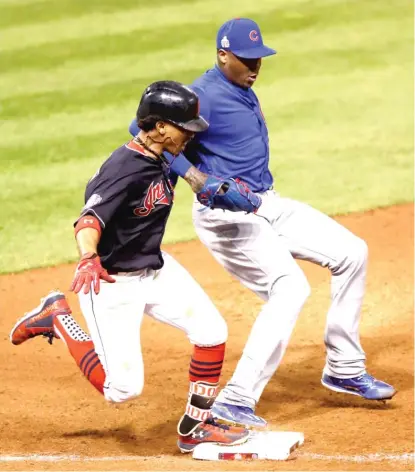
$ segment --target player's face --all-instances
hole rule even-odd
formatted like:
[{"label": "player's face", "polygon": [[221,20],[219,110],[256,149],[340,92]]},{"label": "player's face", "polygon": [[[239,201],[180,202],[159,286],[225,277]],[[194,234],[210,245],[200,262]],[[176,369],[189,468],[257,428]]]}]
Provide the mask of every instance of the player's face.
[{"label": "player's face", "polygon": [[229,80],[238,85],[245,88],[249,88],[253,86],[258,76],[262,62],[261,58],[247,59],[238,57],[229,51],[224,51],[220,50],[219,52],[220,60],[223,66],[224,71]]},{"label": "player's face", "polygon": [[169,123],[165,123],[164,127],[165,133],[166,138],[164,142],[165,150],[174,155],[176,155],[183,151],[189,141],[193,138],[195,133],[173,125]]}]

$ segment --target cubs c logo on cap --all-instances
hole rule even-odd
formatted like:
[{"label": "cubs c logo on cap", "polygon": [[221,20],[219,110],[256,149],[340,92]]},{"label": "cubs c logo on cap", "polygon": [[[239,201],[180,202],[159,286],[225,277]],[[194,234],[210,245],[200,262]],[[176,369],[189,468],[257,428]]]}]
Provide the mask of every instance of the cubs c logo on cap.
[{"label": "cubs c logo on cap", "polygon": [[257,31],[255,30],[251,30],[249,34],[249,38],[253,41],[257,41],[259,36]]}]

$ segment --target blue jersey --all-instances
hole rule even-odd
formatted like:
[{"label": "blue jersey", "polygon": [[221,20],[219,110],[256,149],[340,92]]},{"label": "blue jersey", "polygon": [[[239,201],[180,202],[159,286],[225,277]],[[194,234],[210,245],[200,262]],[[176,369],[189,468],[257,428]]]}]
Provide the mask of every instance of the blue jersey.
[{"label": "blue jersey", "polygon": [[[218,66],[215,66],[193,82],[190,87],[200,96],[200,113],[210,124],[209,128],[203,133],[197,133],[195,137],[185,150],[184,154],[198,169],[205,173],[224,178],[239,178],[247,183],[253,191],[260,192],[267,190],[272,186],[273,179],[269,169],[269,149],[268,132],[258,99],[252,89],[245,89],[231,83],[220,70]],[[187,170],[191,164],[186,166],[183,161],[184,157],[180,156],[172,160],[171,169],[180,175],[184,176],[183,169]],[[135,135],[139,130],[133,122],[130,127],[130,132]]]}]

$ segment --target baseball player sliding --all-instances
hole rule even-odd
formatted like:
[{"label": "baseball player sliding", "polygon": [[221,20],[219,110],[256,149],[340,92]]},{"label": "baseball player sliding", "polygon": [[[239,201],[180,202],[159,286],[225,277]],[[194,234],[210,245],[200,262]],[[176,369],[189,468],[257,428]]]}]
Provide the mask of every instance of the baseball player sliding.
[{"label": "baseball player sliding", "polygon": [[[365,354],[360,343],[358,327],[365,286],[368,250],[365,242],[327,216],[305,204],[279,195],[273,188],[273,180],[269,167],[269,146],[267,126],[257,97],[252,89],[260,71],[262,58],[273,55],[277,52],[264,45],[259,26],[250,19],[238,18],[226,22],[219,29],[216,40],[217,60],[215,67],[196,79],[190,87],[199,94],[202,114],[210,123],[209,129],[198,134],[183,153],[172,162],[171,169],[181,176],[185,175],[192,166],[189,160],[201,171],[225,178],[242,178],[263,201],[257,213],[235,213],[219,210],[208,211],[195,199],[193,210],[193,220],[198,236],[221,265],[265,302],[255,321],[240,360],[232,377],[219,395],[213,407],[213,414],[219,419],[233,423],[259,427],[266,426],[266,421],[255,414],[255,407],[266,385],[280,364],[299,313],[310,292],[308,281],[294,259],[306,260],[331,270],[331,305],[328,311],[325,338],[327,357],[321,381],[324,386],[334,391],[361,396],[369,400],[390,399],[396,392],[391,385],[374,378],[366,370]],[[138,131],[135,120],[129,127],[134,136]]]},{"label": "baseball player sliding", "polygon": [[[160,248],[167,221],[172,207],[174,191],[169,181],[167,161],[162,152],[167,151],[172,155],[178,155],[192,137],[208,128],[208,123],[199,113],[198,97],[195,92],[176,82],[165,81],[152,83],[144,92],[137,111],[137,120],[141,130],[131,141],[115,150],[87,184],[84,209],[75,225],[76,239],[81,256],[71,288],[79,295],[81,309],[87,323],[91,338],[76,323],[63,293],[51,292],[40,305],[17,322],[10,335],[11,342],[18,345],[37,335],[62,339],[81,370],[94,387],[110,402],[124,402],[140,395],[144,384],[144,370],[139,333],[144,312],[158,320],[183,330],[194,347],[189,370],[190,389],[187,404],[178,425],[178,446],[182,452],[191,452],[197,444],[208,442],[231,445],[246,442],[249,432],[244,428],[219,425],[212,419],[210,411],[217,394],[227,338],[227,324],[202,289],[184,268]],[[241,183],[207,176],[194,168],[187,176],[193,188],[201,189],[202,200],[213,206],[251,212],[257,210],[261,200]]]}]

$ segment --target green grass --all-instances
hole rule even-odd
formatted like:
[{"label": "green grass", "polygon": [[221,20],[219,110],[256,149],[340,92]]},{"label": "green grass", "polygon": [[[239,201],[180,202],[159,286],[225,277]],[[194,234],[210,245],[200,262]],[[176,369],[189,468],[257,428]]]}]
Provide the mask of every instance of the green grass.
[{"label": "green grass", "polygon": [[[173,0],[155,12],[148,2],[134,0],[0,0],[0,209],[0,274],[75,260],[77,254],[71,226],[82,205],[85,183],[106,156],[128,138],[127,127],[134,114],[143,87],[152,81],[167,78],[190,82],[215,62],[215,32],[222,22],[233,16],[250,16],[260,23],[267,44],[278,49],[278,55],[264,60],[256,91],[260,97],[270,133],[271,166],[276,182],[275,187],[281,194],[305,201],[330,214],[353,212],[413,200],[413,15],[411,3],[401,0],[327,0],[323,1],[289,0],[226,1],[226,9],[222,0]],[[179,186],[165,242],[187,240],[195,236],[191,221],[191,192],[183,181]]]}]

